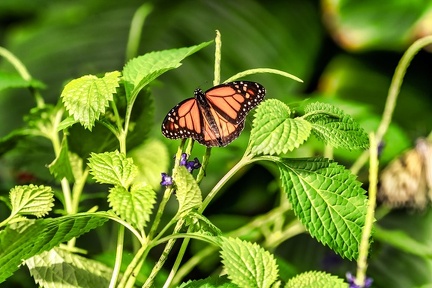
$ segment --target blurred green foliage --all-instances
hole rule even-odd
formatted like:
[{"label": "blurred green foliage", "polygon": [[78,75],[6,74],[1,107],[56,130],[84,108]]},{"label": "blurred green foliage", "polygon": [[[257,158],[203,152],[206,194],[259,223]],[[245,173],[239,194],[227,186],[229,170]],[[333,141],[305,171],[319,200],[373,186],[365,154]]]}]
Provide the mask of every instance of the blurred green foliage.
[{"label": "blurred green foliage", "polygon": [[[138,53],[193,45],[213,39],[217,28],[222,33],[222,81],[242,70],[259,67],[270,67],[292,73],[305,81],[301,84],[278,76],[256,75],[251,80],[262,83],[267,89],[268,98],[277,98],[295,108],[298,103],[307,99],[326,101],[338,106],[359,121],[368,132],[376,129],[380,120],[393,72],[404,50],[417,38],[432,33],[432,2],[427,0],[349,1],[322,0],[262,1],[247,0],[237,1],[182,1],[152,0],[154,8],[145,23]],[[98,74],[121,69],[126,61],[126,47],[131,19],[143,1],[64,1],[1,0],[0,5],[0,45],[12,51],[26,66],[33,77],[45,83],[46,89],[42,92],[49,102],[57,102],[65,82],[87,74]],[[406,75],[390,129],[385,137],[382,166],[412,145],[415,138],[428,135],[431,129],[430,112],[432,108],[431,54],[423,50],[414,59]],[[274,187],[276,173],[260,165],[238,174],[222,195],[209,207],[208,214],[226,220],[218,226],[228,228],[231,221],[264,213],[276,201]],[[150,134],[161,140],[160,124],[167,111],[181,100],[192,96],[193,90],[198,87],[207,88],[212,86],[213,74],[214,50],[206,48],[187,60],[181,68],[162,76],[152,88],[156,109],[154,126]],[[413,287],[432,283],[432,260],[400,251],[377,240],[372,248],[368,273],[374,280],[374,287]],[[324,270],[343,276],[348,270],[354,271],[356,265],[342,260],[307,235],[300,235],[285,242],[276,249],[276,254],[295,267],[298,272],[314,269]],[[32,151],[51,151],[42,144],[36,142],[21,148],[21,152],[7,154],[0,162],[0,181],[3,195],[25,172],[44,180],[49,173],[38,168],[51,162],[54,156],[49,153],[33,153]],[[0,90],[0,137],[23,125],[22,119],[35,104],[27,91],[20,89]],[[430,212],[411,213],[395,211],[378,222],[381,226],[404,231],[426,245],[430,245],[432,229]],[[236,142],[225,148],[214,148],[210,165],[201,190],[208,191],[232,165],[244,150],[248,137],[245,131]],[[292,156],[307,156],[322,153],[323,147],[312,140],[295,152]],[[335,154],[338,161],[349,166],[359,154],[338,149]],[[0,71],[13,72],[13,68],[0,59]],[[173,149],[179,142],[162,139]],[[368,181],[362,170],[359,176],[362,181]],[[100,252],[94,243],[87,248]],[[196,146],[196,155],[204,150]],[[251,126],[249,118],[246,130]],[[101,243],[102,250],[107,248]]]}]

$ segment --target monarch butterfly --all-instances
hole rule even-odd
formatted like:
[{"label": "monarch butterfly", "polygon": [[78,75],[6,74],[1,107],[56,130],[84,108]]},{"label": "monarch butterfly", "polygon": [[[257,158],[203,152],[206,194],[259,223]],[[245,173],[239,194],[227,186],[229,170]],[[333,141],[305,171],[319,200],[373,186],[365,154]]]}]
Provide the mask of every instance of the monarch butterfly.
[{"label": "monarch butterfly", "polygon": [[194,98],[190,98],[181,102],[170,110],[166,116],[162,124],[162,132],[164,136],[171,139],[186,138],[191,138],[203,145],[210,147],[217,146],[221,147],[227,145],[239,136],[244,127],[244,120],[249,111],[255,107],[264,99],[265,93],[265,88],[261,85],[255,82],[243,81],[224,83],[214,87],[204,92],[200,89],[194,90]]}]

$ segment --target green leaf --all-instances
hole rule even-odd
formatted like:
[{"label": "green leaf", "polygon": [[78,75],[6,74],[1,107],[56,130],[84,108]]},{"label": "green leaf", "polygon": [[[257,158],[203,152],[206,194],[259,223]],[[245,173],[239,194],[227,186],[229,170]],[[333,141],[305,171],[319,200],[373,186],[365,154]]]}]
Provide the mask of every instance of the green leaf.
[{"label": "green leaf", "polygon": [[253,122],[253,127],[251,131],[252,151],[253,154],[280,154],[285,153],[299,147],[310,135],[311,127],[310,123],[300,118],[290,119],[291,112],[288,106],[276,99],[269,99],[264,102],[257,108]]},{"label": "green leaf", "polygon": [[112,273],[112,269],[99,262],[89,259],[83,257],[62,249],[54,248],[26,260],[25,263],[29,269],[30,273],[37,284],[46,288],[67,287],[108,287]]},{"label": "green leaf", "polygon": [[57,130],[57,131],[61,131],[80,121],[75,120],[74,117],[70,116],[69,116],[59,123]]},{"label": "green leaf", "polygon": [[106,108],[113,99],[113,95],[119,85],[120,76],[120,72],[116,71],[107,73],[101,79],[93,75],[87,75],[77,79],[74,79],[65,86],[61,94],[62,100],[69,114],[72,115],[75,120],[79,122],[87,129],[91,130],[94,125],[94,122],[99,119],[100,115],[104,113]]},{"label": "green leaf", "polygon": [[334,147],[340,147],[351,150],[366,149],[369,147],[369,139],[367,134],[352,117],[346,114],[340,109],[330,104],[317,102],[309,104],[305,107],[305,112],[304,119],[312,123],[312,131],[317,138]]},{"label": "green leaf", "polygon": [[344,288],[348,287],[348,284],[344,282],[344,280],[336,276],[326,273],[318,271],[308,271],[310,272],[305,272],[296,276],[288,281],[285,288]]},{"label": "green leaf", "polygon": [[211,236],[221,236],[222,234],[221,230],[215,225],[206,217],[203,215],[192,210],[186,216],[185,220],[190,232],[198,232],[207,234]]},{"label": "green leaf", "polygon": [[144,182],[150,185],[154,190],[158,190],[160,187],[161,175],[161,171],[167,171],[171,159],[170,158],[168,150],[164,143],[158,140],[150,139],[150,140],[132,150],[128,155],[132,158],[135,164],[138,168],[138,174],[136,178],[136,182]]},{"label": "green leaf", "polygon": [[38,186],[31,184],[30,185],[20,186],[16,186],[10,190],[10,200],[12,207],[11,215],[32,215],[37,217],[41,217],[47,214],[51,209],[54,205],[54,194],[51,187],[42,185]]},{"label": "green leaf", "polygon": [[126,158],[126,156],[118,151],[108,152],[96,154],[97,153],[91,153],[88,164],[91,169],[90,172],[93,176],[96,181],[100,183],[111,184],[121,186],[127,190],[134,180],[137,173],[137,167],[133,163],[132,158]]},{"label": "green leaf", "polygon": [[74,177],[69,157],[69,150],[67,142],[67,137],[65,136],[62,141],[61,145],[61,149],[59,154],[55,160],[50,164],[48,166],[50,173],[55,176],[56,179],[59,180],[65,178],[69,181],[72,182],[74,181]]},{"label": "green leaf", "polygon": [[342,166],[330,160],[323,158],[307,158],[303,159],[282,159],[277,163],[281,174],[282,185],[293,207],[294,212],[312,236],[328,246],[338,254],[349,259],[357,258],[362,229],[365,223],[366,207],[366,200],[365,192],[361,187],[361,183],[355,180],[355,176]]},{"label": "green leaf", "polygon": [[164,73],[180,66],[182,60],[212,43],[214,41],[208,41],[195,46],[159,51],[151,52],[141,56],[131,59],[125,66],[123,70],[123,78],[125,83],[126,95],[129,103],[140,90],[152,81]]},{"label": "green leaf", "polygon": [[221,253],[222,261],[227,271],[228,277],[234,283],[241,287],[247,287],[252,288],[256,287],[263,288],[270,287],[278,279],[278,269],[275,258],[269,252],[265,250],[257,244],[241,240],[237,238],[221,238]]},{"label": "green leaf", "polygon": [[225,277],[221,277],[213,276],[205,279],[197,280],[191,280],[185,283],[183,283],[177,288],[238,288],[238,286],[233,283],[232,283]]},{"label": "green leaf", "polygon": [[145,227],[150,218],[154,203],[156,202],[156,192],[148,185],[138,185],[136,184],[131,187],[131,192],[127,191],[124,187],[118,186],[111,188],[108,196],[108,200],[114,212],[127,222],[139,229]]},{"label": "green leaf", "polygon": [[32,134],[32,130],[30,129],[24,128],[26,129],[16,129],[12,131],[7,135],[1,138],[0,139],[0,156],[1,156],[10,151],[14,149],[20,141],[24,140],[28,136]]},{"label": "green leaf", "polygon": [[184,166],[179,166],[174,176],[174,179],[176,187],[176,192],[175,194],[179,203],[179,207],[178,214],[180,214],[194,208],[198,208],[202,202],[202,195],[199,187],[192,175],[187,170]]},{"label": "green leaf", "polygon": [[63,242],[69,241],[71,239],[79,236],[101,225],[107,221],[107,218],[103,218],[97,215],[100,213],[85,214],[87,213],[80,213],[56,218],[42,219],[31,221],[23,221],[16,224],[18,225],[9,226],[0,233],[0,283],[12,275],[22,263],[22,261],[41,253],[41,252],[49,250]]},{"label": "green leaf", "polygon": [[42,88],[45,86],[42,82],[35,80],[28,81],[23,79],[18,73],[13,73],[2,71],[0,71],[0,91],[3,90],[10,88],[25,88],[29,87]]}]

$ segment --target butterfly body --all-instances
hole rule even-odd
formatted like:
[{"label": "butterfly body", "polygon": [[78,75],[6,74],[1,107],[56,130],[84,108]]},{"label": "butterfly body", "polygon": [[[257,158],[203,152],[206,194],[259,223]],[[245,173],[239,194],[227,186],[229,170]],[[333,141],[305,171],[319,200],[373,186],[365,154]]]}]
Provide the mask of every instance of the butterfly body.
[{"label": "butterfly body", "polygon": [[194,93],[194,98],[190,98],[181,102],[169,111],[162,124],[162,132],[165,137],[172,139],[187,138],[191,138],[208,147],[219,146],[226,146],[240,135],[244,127],[244,121],[249,111],[255,107],[264,99],[265,93],[265,88],[261,85],[255,82],[243,81],[237,81],[218,85],[204,92],[200,89],[196,89]]}]

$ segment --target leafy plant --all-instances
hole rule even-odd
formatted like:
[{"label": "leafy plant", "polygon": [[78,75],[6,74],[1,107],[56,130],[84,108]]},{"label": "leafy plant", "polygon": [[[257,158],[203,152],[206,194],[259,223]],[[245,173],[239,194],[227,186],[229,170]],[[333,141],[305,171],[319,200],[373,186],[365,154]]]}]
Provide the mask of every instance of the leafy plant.
[{"label": "leafy plant", "polygon": [[[87,75],[68,82],[61,93],[61,100],[54,106],[45,103],[40,90],[43,84],[33,79],[16,57],[0,47],[0,54],[14,65],[19,74],[3,76],[0,88],[30,88],[38,105],[27,114],[25,127],[15,130],[0,140],[1,154],[13,151],[21,142],[45,139],[52,147],[54,159],[48,168],[55,182],[52,186],[31,184],[12,187],[8,197],[1,198],[10,208],[11,214],[0,223],[0,282],[6,281],[24,261],[36,283],[45,287],[55,287],[60,284],[75,287],[124,287],[161,285],[187,287],[346,287],[344,280],[331,274],[317,271],[298,273],[293,277],[284,277],[282,261],[272,250],[285,240],[305,231],[340,256],[349,260],[366,261],[375,198],[368,199],[354,173],[328,157],[293,158],[294,152],[313,137],[331,147],[353,150],[369,148],[369,137],[352,117],[334,105],[306,100],[301,107],[290,106],[280,100],[268,99],[259,105],[254,113],[249,141],[242,157],[209,191],[201,191],[200,185],[210,164],[210,147],[203,153],[201,161],[188,159],[193,153],[193,141],[182,140],[175,155],[171,174],[167,171],[170,159],[167,146],[159,140],[160,134],[151,133],[154,111],[151,86],[160,75],[179,67],[186,58],[214,43],[210,41],[189,47],[152,52],[131,59],[121,71],[110,71],[101,76]],[[204,215],[206,208],[238,172],[254,163],[266,164],[279,172],[280,203],[267,213],[245,224],[237,230],[226,233]],[[116,227],[116,254],[112,262],[83,257],[75,238],[108,224],[109,219]],[[224,273],[204,279],[184,281],[187,274],[216,250],[220,250]],[[96,206],[87,208],[84,201],[91,197],[90,187],[99,190],[111,209],[104,212]],[[228,82],[258,73],[266,73],[300,80],[285,72],[267,68],[242,71],[223,82]],[[208,245],[189,259],[185,254],[192,238]],[[220,34],[216,38],[215,85],[220,83]],[[376,148],[386,126],[377,132],[377,141],[371,136],[371,159],[377,159]],[[170,215],[166,205],[175,197],[177,205],[175,213]],[[133,256],[129,259],[127,243],[130,239],[133,244]],[[156,247],[163,245],[163,251],[153,263]],[[164,192],[158,197],[161,172]],[[356,280],[365,282],[364,268]],[[174,253],[176,242],[182,242],[179,250]],[[169,261],[171,272],[165,275]],[[56,210],[52,211],[56,198]]]}]

